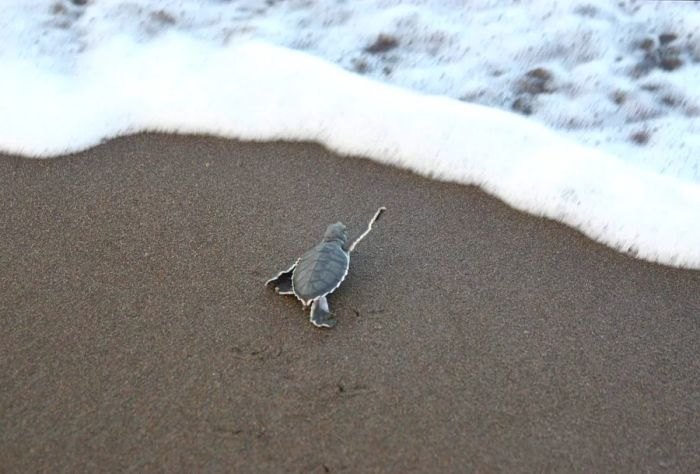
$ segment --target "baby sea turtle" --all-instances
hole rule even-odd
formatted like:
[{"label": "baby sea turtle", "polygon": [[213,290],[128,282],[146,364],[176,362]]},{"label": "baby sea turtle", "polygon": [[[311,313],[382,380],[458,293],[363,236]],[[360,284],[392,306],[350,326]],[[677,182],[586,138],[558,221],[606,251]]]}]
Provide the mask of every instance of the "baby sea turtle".
[{"label": "baby sea turtle", "polygon": [[370,232],[374,223],[386,209],[381,206],[370,221],[367,230],[350,243],[345,226],[339,222],[328,226],[320,243],[305,253],[289,268],[267,281],[266,285],[272,284],[277,293],[283,295],[295,295],[302,303],[305,309],[311,306],[310,319],[311,323],[318,327],[330,328],[336,325],[336,320],[331,316],[326,296],[336,290],[345,278],[348,272],[351,253],[359,242]]}]

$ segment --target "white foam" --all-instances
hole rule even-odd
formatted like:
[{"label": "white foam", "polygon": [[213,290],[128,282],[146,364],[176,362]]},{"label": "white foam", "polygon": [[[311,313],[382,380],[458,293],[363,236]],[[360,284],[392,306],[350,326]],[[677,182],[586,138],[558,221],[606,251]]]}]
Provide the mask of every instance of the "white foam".
[{"label": "white foam", "polygon": [[77,56],[70,72],[47,72],[46,68],[24,58],[3,59],[3,73],[0,77],[0,148],[13,153],[46,157],[83,149],[112,136],[143,130],[215,134],[228,137],[257,140],[315,140],[342,154],[366,156],[384,163],[401,166],[438,179],[479,185],[517,208],[565,222],[597,240],[645,259],[673,265],[700,268],[700,185],[632,166],[612,155],[577,144],[522,116],[437,96],[429,96],[383,84],[349,72],[307,54],[255,41],[222,47],[181,34],[168,33],[143,44],[130,36],[114,36]]},{"label": "white foam", "polygon": [[[617,0],[368,0],[309,1],[305,0],[108,0],[3,0],[0,4],[0,58],[20,55],[53,72],[72,72],[83,53],[118,35],[126,35],[143,44],[168,31],[176,31],[212,44],[223,45],[253,38],[306,52],[378,80],[427,93],[444,95],[473,103],[531,114],[530,118],[568,135],[576,141],[609,152],[634,165],[700,184],[700,18],[700,2]],[[529,71],[546,71],[550,75],[543,87],[524,84]],[[383,50],[367,50],[381,35],[394,41]],[[662,45],[661,34],[674,34],[668,45]],[[678,63],[664,68],[662,55]]]}]

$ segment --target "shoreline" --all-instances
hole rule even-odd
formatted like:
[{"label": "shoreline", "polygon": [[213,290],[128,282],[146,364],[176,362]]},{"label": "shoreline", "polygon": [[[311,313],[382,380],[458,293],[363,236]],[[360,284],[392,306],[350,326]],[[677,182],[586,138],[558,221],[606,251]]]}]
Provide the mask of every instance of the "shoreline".
[{"label": "shoreline", "polygon": [[[79,470],[191,470],[281,472],[447,470],[566,471],[653,470],[692,471],[700,468],[700,366],[696,360],[700,337],[700,273],[637,260],[595,242],[563,224],[519,212],[474,187],[435,181],[364,159],[337,156],[318,145],[303,143],[254,143],[202,136],[140,134],[116,139],[68,157],[39,160],[0,155],[1,245],[0,356],[5,381],[0,397],[4,420],[0,443],[0,463],[10,471]],[[276,295],[262,284],[317,241],[328,223],[341,220],[353,235],[364,229],[368,218],[382,205],[389,210],[355,252],[347,280],[328,300],[339,324],[329,332],[312,327],[297,301]]]}]

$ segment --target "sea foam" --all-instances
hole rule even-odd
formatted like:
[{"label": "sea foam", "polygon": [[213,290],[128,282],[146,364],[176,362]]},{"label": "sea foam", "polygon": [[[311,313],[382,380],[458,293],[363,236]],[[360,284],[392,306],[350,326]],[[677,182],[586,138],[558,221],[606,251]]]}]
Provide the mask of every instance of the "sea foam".
[{"label": "sea foam", "polygon": [[[700,268],[700,185],[693,173],[693,157],[682,161],[677,149],[669,150],[672,172],[635,161],[627,145],[615,150],[589,146],[525,116],[447,97],[412,91],[343,69],[315,56],[255,39],[255,35],[235,33],[235,41],[217,41],[193,27],[180,29],[171,26],[187,17],[186,12],[175,20],[166,13],[151,21],[171,25],[155,33],[140,24],[131,29],[110,28],[124,20],[107,16],[98,6],[92,13],[75,13],[77,8],[57,1],[45,17],[30,14],[45,1],[7,2],[0,22],[3,38],[0,53],[0,150],[32,157],[50,157],[84,149],[114,136],[146,130],[188,133],[205,133],[247,140],[315,140],[344,155],[360,155],[437,179],[477,185],[518,209],[564,222],[594,239],[639,258],[676,266]],[[660,118],[655,123],[668,128],[670,136],[685,132],[684,139],[692,150],[697,122]],[[35,33],[58,16],[73,16],[73,23],[47,30],[46,38]],[[126,18],[137,18],[145,13],[138,9],[122,14]],[[416,7],[397,6],[399,13]],[[655,163],[663,151],[657,145]],[[561,102],[561,110],[573,107]],[[378,26],[387,20],[379,15]]]},{"label": "sea foam", "polygon": [[51,71],[71,72],[86,52],[121,34],[144,44],[167,32],[178,32],[214,45],[227,45],[253,39],[309,53],[372,79],[426,93],[516,112],[553,129],[577,141],[612,154],[636,166],[700,184],[700,29],[700,2],[617,0],[339,0],[147,0],[3,0],[0,4],[0,59],[20,55]]},{"label": "sea foam", "polygon": [[0,146],[6,151],[34,157],[55,156],[94,145],[107,138],[143,130],[210,134],[252,140],[314,140],[344,155],[360,155],[439,179],[477,185],[521,210],[559,220],[612,247],[648,260],[700,269],[700,186],[629,165],[609,154],[577,144],[526,118],[507,112],[437,96],[424,95],[367,79],[304,53],[253,41],[223,48],[172,33],[146,43],[135,42],[130,36],[116,37],[82,55],[72,74],[49,73],[25,60],[6,61],[0,79]]}]

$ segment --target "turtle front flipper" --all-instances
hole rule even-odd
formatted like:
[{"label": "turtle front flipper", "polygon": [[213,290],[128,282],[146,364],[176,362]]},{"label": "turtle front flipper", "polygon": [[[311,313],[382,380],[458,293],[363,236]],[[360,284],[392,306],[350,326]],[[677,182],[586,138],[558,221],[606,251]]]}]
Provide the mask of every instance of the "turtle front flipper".
[{"label": "turtle front flipper", "polygon": [[310,320],[311,323],[318,327],[333,328],[336,324],[336,319],[331,316],[327,300],[325,296],[321,296],[314,300],[311,307]]},{"label": "turtle front flipper", "polygon": [[274,287],[276,293],[283,295],[290,295],[294,294],[293,289],[292,280],[292,276],[297,263],[295,262],[289,269],[282,271],[277,275],[265,282],[266,286],[272,284]]},{"label": "turtle front flipper", "polygon": [[372,229],[373,224],[378,221],[384,211],[386,211],[386,208],[382,206],[377,211],[373,217],[370,221],[367,228],[365,232],[352,241],[345,244],[344,249],[349,253],[351,253],[359,242],[365,237],[367,236]]}]

